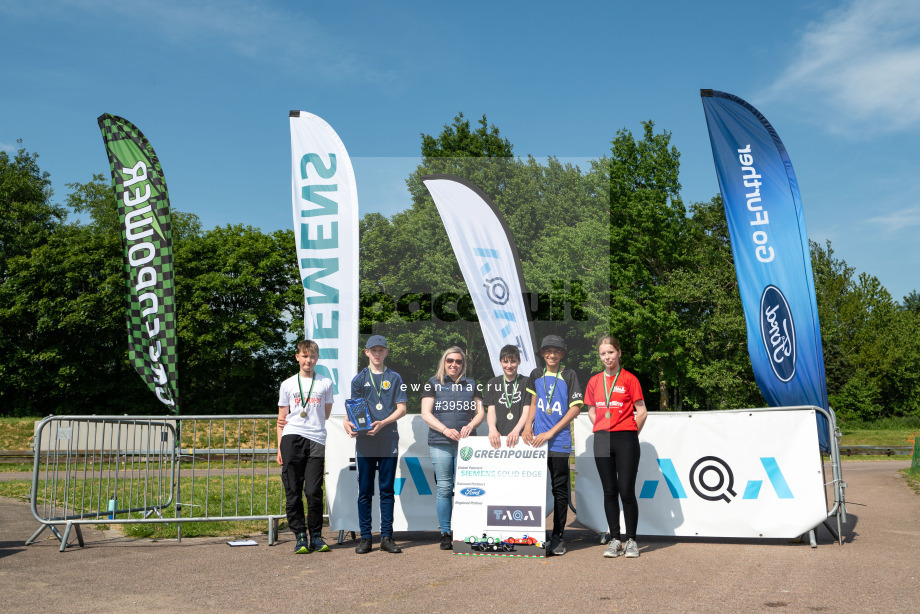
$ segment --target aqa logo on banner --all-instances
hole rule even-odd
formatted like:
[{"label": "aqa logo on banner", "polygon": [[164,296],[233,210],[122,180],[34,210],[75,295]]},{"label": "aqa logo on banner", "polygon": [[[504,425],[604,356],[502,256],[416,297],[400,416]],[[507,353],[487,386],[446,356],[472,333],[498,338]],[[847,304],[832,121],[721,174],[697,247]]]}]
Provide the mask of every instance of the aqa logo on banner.
[{"label": "aqa logo on banner", "polygon": [[790,307],[783,294],[776,286],[770,285],[765,288],[761,298],[760,321],[763,342],[773,371],[777,378],[784,382],[788,382],[795,376],[796,358],[796,346],[795,329]]},{"label": "aqa logo on banner", "polygon": [[[735,478],[733,470],[725,460],[716,456],[708,455],[695,461],[689,471],[688,477],[691,488],[698,497],[707,501],[729,503],[739,494],[735,488]],[[779,499],[795,499],[775,457],[761,457],[760,461],[768,480]],[[658,458],[658,466],[673,499],[687,499],[687,493],[679,477],[672,458]],[[763,479],[751,479],[746,482],[742,497],[746,500],[758,499],[763,485]],[[659,480],[644,480],[639,499],[650,499],[655,497]]]}]

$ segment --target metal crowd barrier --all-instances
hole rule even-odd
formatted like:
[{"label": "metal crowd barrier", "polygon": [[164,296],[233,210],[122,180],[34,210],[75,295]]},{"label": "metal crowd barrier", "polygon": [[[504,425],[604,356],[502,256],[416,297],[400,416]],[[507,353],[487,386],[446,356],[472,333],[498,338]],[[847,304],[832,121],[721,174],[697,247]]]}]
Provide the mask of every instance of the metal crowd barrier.
[{"label": "metal crowd barrier", "polygon": [[48,527],[61,542],[60,551],[66,549],[71,532],[75,527],[78,541],[83,547],[82,524],[176,523],[179,542],[183,523],[211,521],[267,521],[269,545],[275,545],[279,520],[286,517],[280,467],[277,463],[276,415],[236,415],[232,416],[140,416],[136,417],[50,416],[36,425],[31,500],[32,514],[41,525],[25,544],[31,544]]},{"label": "metal crowd barrier", "polygon": [[[848,485],[843,479],[842,464],[840,457],[840,441],[842,437],[841,431],[837,424],[836,415],[832,408],[826,410],[819,407],[813,407],[816,411],[822,413],[828,420],[829,451],[828,455],[831,467],[831,482],[825,482],[825,487],[832,484],[834,495],[834,502],[827,514],[827,518],[823,523],[839,545],[843,545],[843,525],[847,523],[845,491]],[[815,528],[809,532],[810,545],[813,549],[817,546]],[[829,522],[832,518],[836,520],[836,532]],[[823,462],[821,471],[824,471]]]}]

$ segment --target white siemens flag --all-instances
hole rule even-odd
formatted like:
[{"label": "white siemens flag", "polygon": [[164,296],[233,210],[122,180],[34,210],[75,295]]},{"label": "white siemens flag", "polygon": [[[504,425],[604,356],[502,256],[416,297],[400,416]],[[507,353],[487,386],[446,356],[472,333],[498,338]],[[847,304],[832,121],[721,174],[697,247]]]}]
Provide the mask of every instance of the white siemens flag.
[{"label": "white siemens flag", "polygon": [[344,399],[350,394],[349,385],[357,369],[359,299],[358,282],[358,210],[356,184],[353,168],[343,143],[333,129],[321,118],[306,112],[290,111],[292,160],[292,192],[294,225],[297,257],[305,294],[305,337],[316,342],[321,349],[316,371],[332,379],[334,386],[334,414],[344,414]]},{"label": "white siemens flag", "polygon": [[499,358],[500,349],[505,345],[517,345],[521,354],[520,373],[528,373],[537,366],[535,362],[531,328],[522,296],[524,285],[520,261],[509,230],[503,217],[486,195],[476,186],[461,178],[447,175],[431,175],[422,179],[431,194],[443,222],[475,307],[495,375],[502,373]]}]

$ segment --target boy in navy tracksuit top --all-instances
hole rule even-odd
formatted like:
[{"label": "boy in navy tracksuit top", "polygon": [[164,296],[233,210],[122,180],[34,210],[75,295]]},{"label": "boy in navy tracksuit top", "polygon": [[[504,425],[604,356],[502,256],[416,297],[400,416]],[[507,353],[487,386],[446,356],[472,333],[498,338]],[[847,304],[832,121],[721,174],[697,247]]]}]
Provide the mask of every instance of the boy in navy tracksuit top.
[{"label": "boy in navy tracksuit top", "polygon": [[559,335],[549,335],[543,339],[540,352],[545,362],[545,369],[534,369],[530,377],[532,385],[528,390],[532,395],[529,418],[524,433],[525,442],[536,447],[548,442],[548,466],[554,500],[553,531],[547,550],[547,554],[562,555],[566,552],[563,536],[570,496],[570,475],[569,458],[572,448],[572,440],[569,424],[580,412],[580,407],[583,403],[583,393],[574,370],[563,368],[561,362],[565,354],[565,342]]},{"label": "boy in navy tracksuit top", "polygon": [[357,434],[347,416],[344,421],[344,426],[349,435],[356,438],[356,460],[359,485],[358,508],[361,539],[355,549],[360,555],[372,551],[372,523],[371,519],[375,474],[379,476],[381,531],[380,549],[392,553],[400,553],[401,549],[392,538],[393,513],[395,500],[394,487],[398,455],[398,435],[396,421],[406,414],[407,398],[400,375],[383,365],[388,352],[386,339],[380,335],[373,335],[368,340],[364,352],[369,360],[369,366],[355,376],[351,384],[351,399],[365,399],[371,415],[371,429],[365,433]]}]

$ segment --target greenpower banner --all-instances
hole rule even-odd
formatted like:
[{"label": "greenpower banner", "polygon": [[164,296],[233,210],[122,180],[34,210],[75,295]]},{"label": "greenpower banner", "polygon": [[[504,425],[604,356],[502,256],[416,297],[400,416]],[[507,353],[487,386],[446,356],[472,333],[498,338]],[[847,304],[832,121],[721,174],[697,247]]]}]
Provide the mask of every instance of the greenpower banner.
[{"label": "greenpower banner", "polygon": [[105,114],[98,118],[111,168],[113,188],[117,202],[124,247],[124,267],[126,282],[127,320],[130,361],[160,401],[175,413],[179,412],[177,377],[176,317],[174,301],[174,270],[170,213],[167,189],[161,166],[152,146],[137,127],[121,117]]}]

